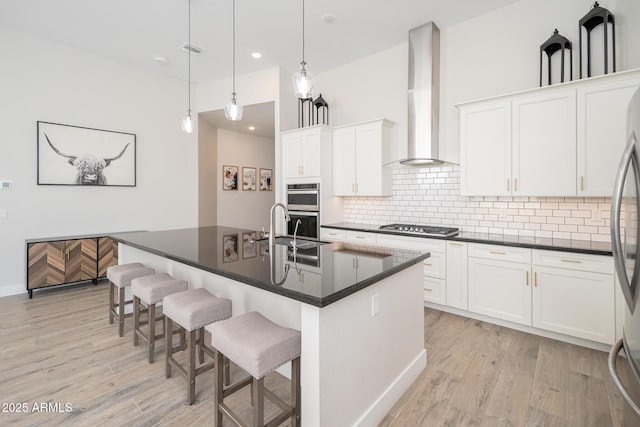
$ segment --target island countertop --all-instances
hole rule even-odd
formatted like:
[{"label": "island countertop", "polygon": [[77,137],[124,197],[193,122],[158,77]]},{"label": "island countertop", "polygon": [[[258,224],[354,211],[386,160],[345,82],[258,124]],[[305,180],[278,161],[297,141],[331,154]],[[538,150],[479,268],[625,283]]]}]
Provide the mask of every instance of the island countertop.
[{"label": "island countertop", "polygon": [[430,256],[428,252],[356,245],[344,243],[329,243],[300,251],[294,255],[286,245],[275,245],[275,251],[271,253],[268,240],[257,240],[261,233],[254,230],[217,226],[195,228],[124,233],[114,233],[109,236],[118,242],[176,261],[317,307],[324,307],[422,261]]}]

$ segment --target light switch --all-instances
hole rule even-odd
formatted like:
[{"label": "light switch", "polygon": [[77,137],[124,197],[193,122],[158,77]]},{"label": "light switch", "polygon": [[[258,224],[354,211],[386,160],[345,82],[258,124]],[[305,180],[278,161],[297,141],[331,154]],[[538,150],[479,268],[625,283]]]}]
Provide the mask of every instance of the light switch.
[{"label": "light switch", "polygon": [[0,219],[8,219],[8,213],[7,209],[0,209]]}]

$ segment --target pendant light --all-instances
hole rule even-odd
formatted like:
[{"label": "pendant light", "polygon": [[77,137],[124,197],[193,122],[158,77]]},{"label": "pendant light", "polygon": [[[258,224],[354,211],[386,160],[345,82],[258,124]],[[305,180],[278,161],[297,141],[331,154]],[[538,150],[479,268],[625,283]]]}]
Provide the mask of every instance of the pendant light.
[{"label": "pendant light", "polygon": [[308,71],[307,72],[304,54],[305,37],[304,6],[304,0],[302,0],[302,60],[300,64],[300,70],[294,74],[292,79],[295,95],[299,98],[304,99],[311,98],[315,82],[315,78],[313,74]]},{"label": "pendant light", "polygon": [[188,2],[188,47],[187,51],[188,57],[188,111],[186,116],[182,120],[182,129],[187,133],[192,133],[194,125],[191,113],[190,102],[190,96],[191,82],[190,78],[191,62],[191,46],[190,37],[191,31],[190,27],[191,15],[191,0],[187,0]]},{"label": "pendant light", "polygon": [[242,120],[243,105],[238,105],[236,100],[235,83],[235,0],[233,0],[232,12],[233,22],[232,27],[233,31],[232,40],[232,52],[233,84],[233,88],[231,102],[225,106],[225,113],[226,119],[234,121]]}]

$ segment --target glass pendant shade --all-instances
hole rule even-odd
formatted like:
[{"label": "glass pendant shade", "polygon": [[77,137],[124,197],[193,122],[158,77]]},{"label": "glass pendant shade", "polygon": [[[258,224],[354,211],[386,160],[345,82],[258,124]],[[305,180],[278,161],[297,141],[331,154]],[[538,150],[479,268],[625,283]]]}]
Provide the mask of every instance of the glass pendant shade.
[{"label": "glass pendant shade", "polygon": [[183,118],[182,123],[182,130],[186,132],[187,133],[192,133],[194,125],[190,110],[189,110],[187,115]]},{"label": "glass pendant shade", "polygon": [[226,119],[230,120],[235,121],[241,120],[243,111],[243,105],[238,105],[235,96],[235,92],[232,96],[232,101],[225,106],[225,115]]},{"label": "glass pendant shade", "polygon": [[292,79],[294,88],[295,95],[299,98],[305,99],[312,97],[313,89],[315,85],[315,76],[310,72],[306,68],[306,62],[301,62],[300,70],[294,74]]}]

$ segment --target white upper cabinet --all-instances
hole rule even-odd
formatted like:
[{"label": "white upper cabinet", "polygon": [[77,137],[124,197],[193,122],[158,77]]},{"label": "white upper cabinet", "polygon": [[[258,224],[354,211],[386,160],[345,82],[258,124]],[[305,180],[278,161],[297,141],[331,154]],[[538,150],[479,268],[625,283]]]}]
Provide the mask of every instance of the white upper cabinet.
[{"label": "white upper cabinet", "polygon": [[291,178],[312,177],[320,177],[322,172],[322,162],[331,162],[330,158],[324,159],[322,145],[331,144],[331,131],[329,127],[322,125],[316,126],[308,127],[282,133],[282,143],[284,163],[284,177],[287,179]]},{"label": "white upper cabinet", "polygon": [[625,146],[627,111],[630,99],[640,85],[640,75],[634,74],[618,76],[614,75],[609,79],[598,84],[578,88],[577,93],[578,104],[577,119],[577,137],[578,151],[577,164],[578,182],[577,195],[582,196],[611,196],[616,172]]},{"label": "white upper cabinet", "polygon": [[338,196],[391,196],[391,169],[382,165],[389,163],[391,144],[391,129],[395,123],[383,119],[335,128],[333,135],[333,195]]},{"label": "white upper cabinet", "polygon": [[512,178],[511,187],[513,196],[560,196],[575,194],[576,182],[576,98],[575,90],[551,91],[541,95],[519,97],[512,101],[513,124],[512,135]]},{"label": "white upper cabinet", "polygon": [[460,113],[461,164],[461,193],[465,195],[511,195],[509,182],[511,178],[511,101],[500,101],[461,108]]},{"label": "white upper cabinet", "polygon": [[458,105],[460,113],[461,173],[461,195],[566,196],[611,196],[615,173],[625,142],[626,112],[631,95],[640,85],[640,69],[565,83],[479,101]]}]

